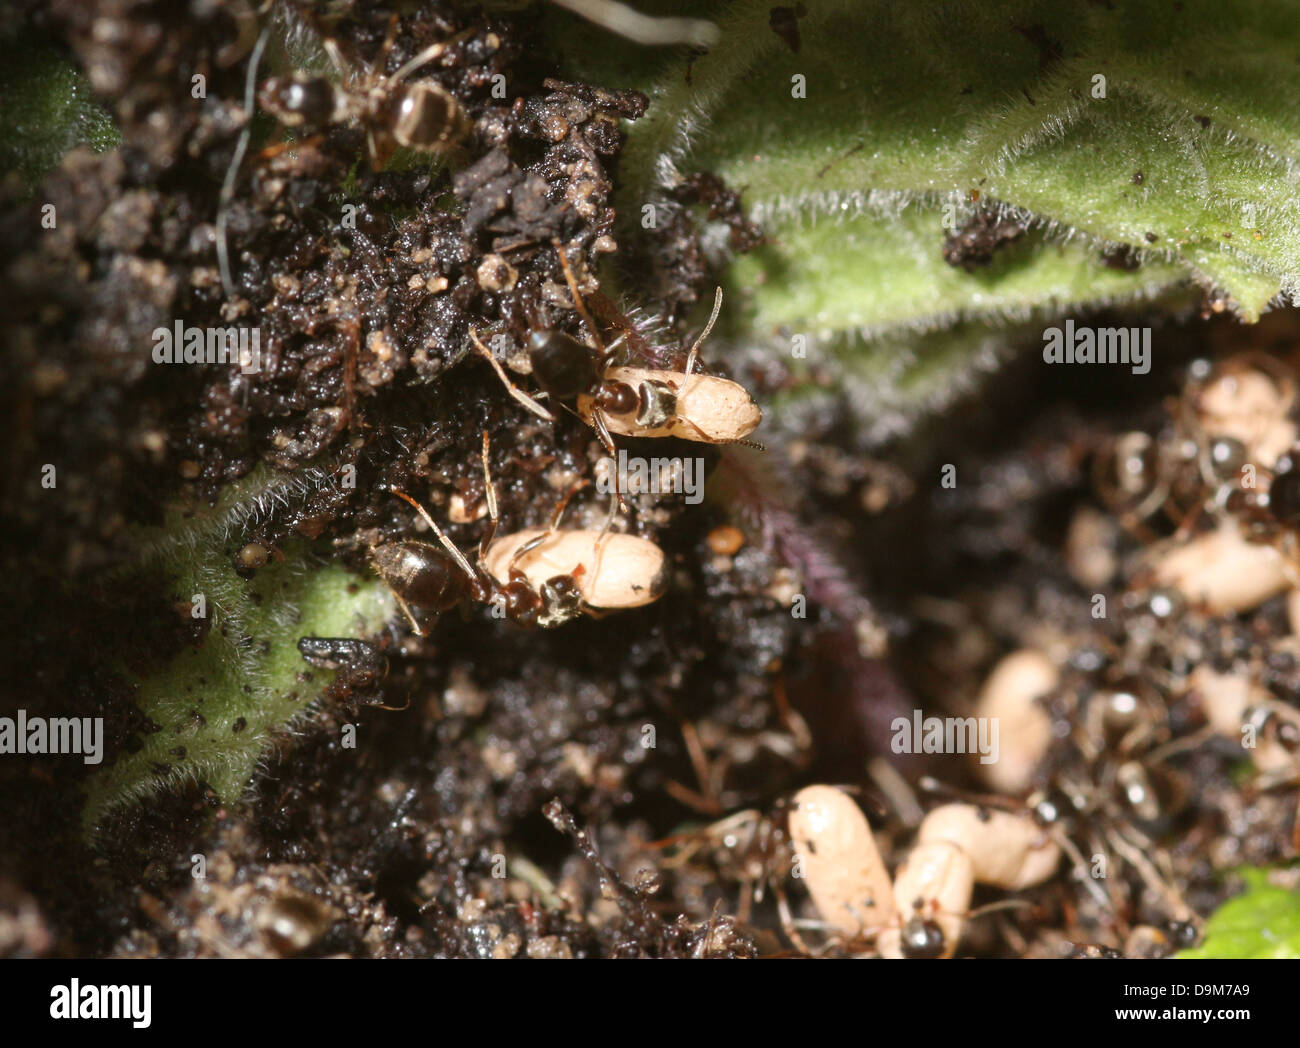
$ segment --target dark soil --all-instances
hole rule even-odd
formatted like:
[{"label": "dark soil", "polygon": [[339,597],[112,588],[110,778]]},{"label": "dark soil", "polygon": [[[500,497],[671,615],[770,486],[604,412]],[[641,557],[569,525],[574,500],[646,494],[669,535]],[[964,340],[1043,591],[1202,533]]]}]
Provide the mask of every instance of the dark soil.
[{"label": "dark soil", "polygon": [[[1065,692],[1084,697],[1137,665],[1148,685],[1179,667],[1186,641],[1270,660],[1269,639],[1287,634],[1280,598],[1239,622],[1187,614],[1139,652],[1141,596],[1099,627],[1061,561],[1065,528],[1078,505],[1096,502],[1090,467],[1115,432],[1167,425],[1164,398],[1181,392],[1180,361],[1171,353],[1164,379],[1121,401],[1118,386],[1014,367],[941,427],[897,448],[862,448],[832,394],[793,431],[764,427],[768,451],[710,448],[703,452],[725,498],[692,508],[671,497],[638,498],[626,526],[666,550],[674,571],[667,597],[643,609],[545,631],[516,629],[475,606],[443,615],[421,639],[400,619],[367,644],[329,653],[343,670],[315,714],[277,742],[245,802],[220,804],[203,784],[118,814],[91,844],[80,835],[81,762],[0,761],[0,954],[176,956],[752,956],[787,951],[770,892],[752,901],[773,859],[702,828],[744,809],[766,818],[800,784],[843,781],[880,795],[862,768],[874,757],[895,761],[912,784],[930,765],[888,752],[888,723],[897,712],[963,710],[996,657],[1048,621],[1071,635],[1077,654]],[[74,152],[31,199],[5,202],[5,539],[0,566],[5,704],[37,715],[106,717],[108,762],[149,731],[121,667],[142,674],[203,636],[173,614],[166,580],[129,576],[133,525],[159,524],[169,503],[202,505],[259,465],[304,479],[296,495],[249,526],[241,541],[270,551],[297,537],[365,574],[372,543],[405,536],[411,512],[390,490],[417,492],[445,522],[450,498],[482,502],[481,433],[489,432],[504,532],[545,523],[561,494],[604,453],[592,430],[567,412],[546,424],[509,398],[487,363],[467,352],[471,328],[516,354],[533,327],[584,334],[557,260],[557,242],[608,334],[628,319],[629,353],[652,367],[681,361],[713,286],[694,223],[726,221],[736,251],[762,242],[735,192],[705,173],[692,180],[654,239],[622,245],[613,205],[623,125],[644,111],[643,96],[552,79],[557,59],[536,47],[535,11],[499,16],[428,1],[397,19],[388,72],[437,39],[458,41],[424,72],[461,101],[474,127],[442,167],[404,158],[375,174],[359,127],[338,125],[281,149],[289,131],[259,117],[226,217],[235,295],[226,298],[214,254],[222,186],[242,129],[245,67],[258,32],[235,4],[56,0],[28,17],[84,69],[124,136],[116,152]],[[1243,793],[1228,755],[1209,746],[1170,762],[1199,788],[1158,828],[1184,896],[1201,917],[1225,895],[1224,869],[1294,856],[1296,789]],[[1114,913],[1065,875],[1023,894],[1026,906],[973,924],[965,954],[1061,954],[1086,943],[1119,948],[1134,925],[1167,925],[1172,914],[1135,871],[1117,863]],[[259,372],[153,364],[150,331],[182,318],[188,326],[258,325],[268,365]],[[382,56],[390,13],[359,3],[328,23],[303,4],[288,38],[330,36],[359,68]],[[986,223],[956,236],[949,261],[976,266],[1019,232]],[[1169,328],[1185,359],[1220,350],[1219,326]],[[1043,775],[1109,781],[1064,741]],[[746,361],[732,375],[762,396],[782,386],[781,367]],[[907,845],[904,823],[885,804],[878,822],[891,864]],[[644,296],[635,304],[602,296],[599,279],[612,270]],[[1077,831],[1082,841],[1126,814],[1104,800]],[[947,462],[978,482],[944,492],[928,481]],[[1300,669],[1276,663],[1278,693],[1300,705]],[[1167,695],[1172,736],[1194,730],[1196,716]],[[461,548],[475,548],[482,524],[450,526]],[[355,467],[355,489],[313,481]],[[577,519],[600,520],[603,502],[578,500]],[[357,723],[364,745],[343,749],[341,724]],[[40,229],[42,203],[57,205],[58,230]],[[945,625],[927,612],[937,601],[957,610]],[[808,595],[808,618],[790,615],[794,594]],[[191,98],[193,74],[206,76],[206,99]],[[57,489],[41,486],[44,464],[57,466]],[[498,73],[510,83],[509,100],[491,93]]]}]

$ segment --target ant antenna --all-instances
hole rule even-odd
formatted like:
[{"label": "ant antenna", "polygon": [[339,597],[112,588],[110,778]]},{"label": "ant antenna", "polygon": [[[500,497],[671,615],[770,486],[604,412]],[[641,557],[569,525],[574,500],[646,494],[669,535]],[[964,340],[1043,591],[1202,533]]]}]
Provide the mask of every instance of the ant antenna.
[{"label": "ant antenna", "polygon": [[445,534],[425,508],[413,498],[401,490],[393,488],[391,492],[411,505],[432,529],[439,540],[458,565],[474,584],[480,583],[479,577],[463,554]]},{"label": "ant antenna", "polygon": [[230,268],[227,232],[228,209],[234,194],[235,182],[250,141],[256,106],[256,76],[261,57],[269,40],[272,24],[269,20],[254,45],[246,76],[244,107],[247,114],[247,122],[242,130],[220,191],[215,233],[218,264],[221,280],[227,299],[234,299],[235,291]]},{"label": "ant antenna", "polygon": [[579,314],[602,355],[606,354],[605,348],[600,338],[599,333],[590,315],[587,311],[568,261],[566,253],[558,239],[553,239],[552,243],[558,258],[576,310]]},{"label": "ant antenna", "polygon": [[393,74],[386,81],[391,84],[399,82],[418,68],[439,57],[451,46],[472,35],[473,29],[467,29],[443,41],[434,44],[418,53],[405,63]]},{"label": "ant antenna", "polygon": [[721,308],[723,295],[722,289],[719,285],[715,290],[715,299],[710,318],[703,331],[695,341],[689,353],[683,373],[689,378],[692,372],[698,356],[699,349],[712,330],[719,316]]},{"label": "ant antenna", "polygon": [[482,565],[489,547],[498,527],[499,513],[495,487],[490,474],[490,443],[489,432],[485,429],[482,433],[482,441],[481,460],[485,484],[485,495],[489,516],[489,524],[480,541],[479,552],[479,564]]}]

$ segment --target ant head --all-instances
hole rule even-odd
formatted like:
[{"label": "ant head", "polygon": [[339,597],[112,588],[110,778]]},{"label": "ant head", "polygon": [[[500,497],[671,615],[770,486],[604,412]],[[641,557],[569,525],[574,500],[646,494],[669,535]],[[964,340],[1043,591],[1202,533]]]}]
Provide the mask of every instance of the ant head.
[{"label": "ant head", "polygon": [[545,610],[539,621],[540,626],[548,627],[564,623],[580,616],[582,612],[582,595],[574,575],[553,576],[545,582],[541,589],[541,599]]},{"label": "ant head", "polygon": [[326,77],[295,75],[272,77],[265,82],[258,95],[259,105],[287,126],[294,127],[304,126],[317,127],[329,122],[335,106],[335,87]]},{"label": "ant head", "polygon": [[901,928],[901,950],[905,958],[918,959],[930,959],[942,957],[946,949],[946,940],[943,929],[936,921],[923,918],[919,915],[911,918]]}]

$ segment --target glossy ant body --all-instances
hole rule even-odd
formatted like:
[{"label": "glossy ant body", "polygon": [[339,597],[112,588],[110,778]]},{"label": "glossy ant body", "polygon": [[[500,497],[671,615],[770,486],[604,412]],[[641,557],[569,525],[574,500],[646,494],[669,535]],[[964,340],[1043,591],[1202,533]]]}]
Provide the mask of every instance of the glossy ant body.
[{"label": "glossy ant body", "polygon": [[[722,292],[718,288],[709,322],[689,351],[683,372],[612,365],[614,350],[625,335],[606,346],[584,303],[564,250],[558,242],[554,244],[574,306],[596,346],[595,350],[561,331],[539,328],[529,333],[526,347],[533,376],[545,395],[557,401],[577,399],[577,413],[596,430],[609,455],[616,453],[611,432],[626,436],[649,437],[678,436],[704,443],[741,443],[761,422],[761,410],[746,390],[731,380],[693,373],[700,347],[715,325],[721,308]],[[474,330],[469,334],[476,349],[487,358],[512,396],[539,417],[550,420],[553,414],[513,384]]]},{"label": "glossy ant body", "polygon": [[381,71],[395,40],[396,22],[394,18],[376,62],[358,76],[351,73],[335,40],[324,38],[323,46],[344,82],[338,85],[324,76],[299,73],[267,79],[258,95],[259,104],[286,126],[314,130],[355,123],[364,129],[372,168],[380,170],[398,146],[433,154],[449,152],[467,135],[473,125],[460,102],[444,88],[433,80],[407,81],[411,73],[444,55],[465,33],[434,44],[415,55],[390,76]]},{"label": "glossy ant body", "polygon": [[582,486],[573,488],[558,506],[548,528],[526,530],[497,538],[498,513],[495,489],[489,473],[489,441],[484,432],[482,457],[490,522],[480,544],[477,567],[470,562],[414,497],[396,489],[392,492],[412,506],[433,531],[443,548],[411,539],[384,543],[371,548],[372,560],[418,635],[425,635],[410,608],[415,607],[439,614],[469,601],[497,605],[506,618],[524,627],[554,627],[581,615],[640,606],[655,601],[666,590],[666,562],[662,550],[649,540],[608,531],[613,514],[603,530],[560,530],[559,523],[570,499]]}]

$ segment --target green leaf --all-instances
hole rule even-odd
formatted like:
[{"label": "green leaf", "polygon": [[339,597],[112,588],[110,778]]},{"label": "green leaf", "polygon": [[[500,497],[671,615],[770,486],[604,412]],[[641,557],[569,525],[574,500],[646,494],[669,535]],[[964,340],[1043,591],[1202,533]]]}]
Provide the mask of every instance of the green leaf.
[{"label": "green leaf", "polygon": [[92,834],[108,812],[160,792],[203,781],[227,804],[238,800],[275,735],[306,714],[333,673],[310,668],[296,646],[302,636],[361,637],[374,634],[396,611],[390,591],[378,578],[359,578],[337,563],[322,563],[302,544],[283,548],[283,561],[272,561],[247,582],[233,570],[228,549],[240,545],[243,524],[286,491],[287,481],[271,481],[261,472],[229,488],[216,508],[188,520],[174,513],[164,527],[142,535],[138,571],[152,570],[175,580],[172,593],[177,602],[189,607],[195,594],[203,594],[210,626],[199,646],[179,653],[161,672],[137,679],[136,705],[160,729],[143,736],[141,750],[123,755],[92,778],[82,820]]},{"label": "green leaf", "polygon": [[1221,958],[1240,959],[1300,959],[1300,892],[1270,884],[1267,870],[1247,869],[1240,872],[1248,886],[1244,893],[1225,902],[1206,923],[1203,946],[1179,952],[1176,956],[1183,959]]},{"label": "green leaf", "polygon": [[[1300,24],[1288,6],[1248,0],[1226,11],[1211,0],[1065,5],[1026,0],[1009,3],[888,4],[866,0],[819,0],[798,19],[799,51],[772,29],[769,0],[690,6],[718,21],[722,41],[704,56],[674,52],[652,61],[644,49],[606,43],[598,55],[589,32],[554,33],[575,67],[609,82],[646,89],[645,69],[655,68],[647,116],[632,124],[620,171],[624,237],[651,235],[636,228],[644,204],[672,205],[674,191],[688,175],[710,171],[741,192],[747,209],[771,237],[771,246],[735,262],[728,278],[759,338],[809,333],[830,349],[874,353],[879,337],[974,322],[1008,323],[1177,295],[1183,302],[1197,288],[1218,293],[1239,317],[1252,322],[1280,296],[1300,294]],[[994,256],[993,265],[967,272],[943,261],[944,232],[985,206],[1023,220],[1032,233]],[[968,352],[949,354],[952,382],[967,383],[983,339],[973,332]],[[1109,268],[1100,256],[1121,247],[1139,266],[1135,273]]]},{"label": "green leaf", "polygon": [[88,84],[57,48],[30,39],[20,38],[0,43],[0,172],[18,172],[25,192],[32,193],[42,178],[75,146],[86,144],[101,152],[114,147],[121,138],[107,113],[92,98]]}]

